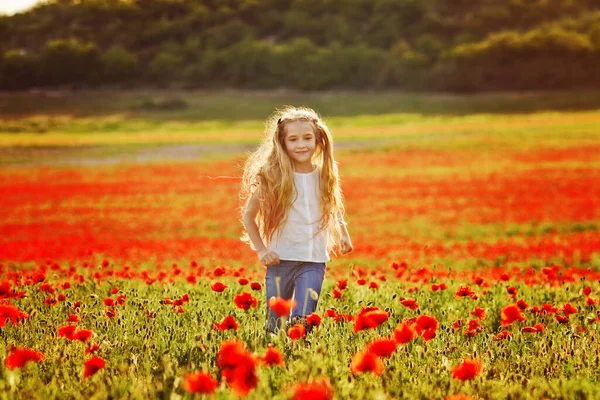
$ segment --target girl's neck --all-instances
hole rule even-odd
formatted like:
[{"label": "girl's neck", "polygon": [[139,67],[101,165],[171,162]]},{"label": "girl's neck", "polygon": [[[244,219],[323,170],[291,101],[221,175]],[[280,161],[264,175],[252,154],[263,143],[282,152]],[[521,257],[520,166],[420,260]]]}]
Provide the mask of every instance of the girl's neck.
[{"label": "girl's neck", "polygon": [[316,165],[314,165],[310,162],[306,163],[300,164],[294,164],[294,172],[299,173],[310,173],[314,171],[316,167]]}]

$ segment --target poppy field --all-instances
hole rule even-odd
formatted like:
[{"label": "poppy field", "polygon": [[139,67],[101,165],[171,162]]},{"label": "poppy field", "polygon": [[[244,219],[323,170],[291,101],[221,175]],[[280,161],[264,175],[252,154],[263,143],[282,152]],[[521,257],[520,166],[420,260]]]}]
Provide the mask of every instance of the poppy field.
[{"label": "poppy field", "polygon": [[285,319],[292,304],[280,298],[265,299],[264,270],[255,254],[239,240],[241,229],[238,194],[244,152],[190,161],[169,159],[159,162],[119,162],[73,165],[3,163],[0,167],[0,389],[1,398],[182,398],[371,399],[406,398],[441,399],[540,399],[600,398],[599,302],[600,298],[600,123],[600,113],[559,113],[545,118],[517,116],[488,120],[473,116],[423,128],[365,126],[359,135],[399,139],[378,145],[343,145],[354,136],[333,132],[347,210],[347,224],[355,250],[345,256],[331,257],[317,309],[303,324],[290,325],[277,336],[266,335],[263,327],[268,306]]}]

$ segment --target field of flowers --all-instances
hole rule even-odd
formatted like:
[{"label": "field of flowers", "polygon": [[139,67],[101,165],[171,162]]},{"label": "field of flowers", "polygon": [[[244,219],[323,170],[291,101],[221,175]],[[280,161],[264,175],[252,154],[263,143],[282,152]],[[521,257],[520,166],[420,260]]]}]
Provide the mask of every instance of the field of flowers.
[{"label": "field of flowers", "polygon": [[[264,291],[264,269],[251,251],[239,241],[238,187],[243,154],[196,162],[129,163],[89,166],[0,166],[0,398],[190,398],[199,394],[227,398],[325,399],[334,398],[371,399],[403,398],[460,399],[600,398],[599,302],[600,296],[600,138],[587,134],[600,117],[592,115],[557,132],[555,124],[480,123],[477,129],[458,124],[440,128],[441,134],[373,148],[342,148],[337,151],[354,252],[331,260],[317,312],[308,318],[309,326],[295,325],[278,336],[266,337],[263,328],[268,304]],[[275,298],[270,304],[282,317],[289,313],[290,303]]]}]

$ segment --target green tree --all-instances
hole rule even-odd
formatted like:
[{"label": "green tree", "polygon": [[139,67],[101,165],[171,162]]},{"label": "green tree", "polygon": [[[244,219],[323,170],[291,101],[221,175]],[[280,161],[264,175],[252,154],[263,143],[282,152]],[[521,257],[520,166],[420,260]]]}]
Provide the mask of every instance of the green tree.
[{"label": "green tree", "polygon": [[102,80],[110,82],[116,82],[128,80],[135,77],[139,68],[139,64],[137,55],[130,52],[119,45],[111,47],[108,51],[101,55],[100,59],[102,66]]}]

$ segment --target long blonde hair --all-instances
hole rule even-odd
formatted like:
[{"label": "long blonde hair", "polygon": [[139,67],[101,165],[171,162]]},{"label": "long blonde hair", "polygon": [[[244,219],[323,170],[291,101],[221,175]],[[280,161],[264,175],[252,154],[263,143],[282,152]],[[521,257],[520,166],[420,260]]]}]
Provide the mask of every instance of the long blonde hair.
[{"label": "long blonde hair", "polygon": [[[289,210],[297,195],[294,183],[293,164],[287,153],[285,145],[286,125],[290,122],[300,120],[311,121],[314,130],[316,146],[313,160],[320,169],[321,187],[321,214],[320,225],[315,235],[324,230],[328,231],[327,250],[335,255],[340,246],[342,233],[340,225],[344,220],[345,209],[343,203],[337,164],[333,156],[333,142],[329,129],[314,110],[304,107],[286,106],[276,110],[267,119],[265,125],[265,137],[256,151],[250,154],[245,162],[240,195],[242,216],[250,197],[254,194],[258,199],[260,205],[257,217],[257,225],[262,239],[269,243],[280,226],[286,222]],[[254,249],[247,232],[244,230],[241,240],[249,244]]]}]

